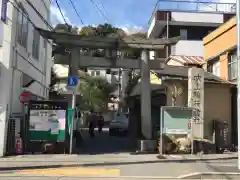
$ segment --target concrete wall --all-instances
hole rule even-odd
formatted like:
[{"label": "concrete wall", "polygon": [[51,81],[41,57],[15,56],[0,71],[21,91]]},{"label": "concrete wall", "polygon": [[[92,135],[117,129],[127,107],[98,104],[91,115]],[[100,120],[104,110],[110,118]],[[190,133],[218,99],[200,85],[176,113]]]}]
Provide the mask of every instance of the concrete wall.
[{"label": "concrete wall", "polygon": [[[205,83],[204,94],[204,134],[205,138],[212,140],[212,120],[227,121],[229,126],[229,139],[231,143],[231,91],[230,86],[226,85]],[[177,101],[176,106],[187,106],[188,93],[187,84],[188,83],[184,83],[182,86],[183,88],[183,92],[177,97]],[[168,88],[167,97],[167,105],[170,106],[172,105],[172,101],[171,90],[172,89]]]},{"label": "concrete wall", "polygon": [[203,56],[203,42],[201,41],[182,40],[181,40],[175,45],[171,46],[171,55],[178,55],[195,56]]},{"label": "concrete wall", "polygon": [[[52,47],[50,43],[46,43],[46,48],[44,48],[44,42],[43,38],[40,38],[39,52],[39,56],[38,60],[33,58],[32,54],[33,32],[33,27],[30,22],[28,27],[27,48],[22,47],[16,40],[17,30],[17,23],[18,9],[8,2],[7,13],[7,21],[4,25],[2,21],[0,23],[3,28],[3,43],[0,49],[1,71],[0,80],[1,84],[0,89],[0,104],[1,108],[0,115],[0,133],[0,156],[5,155],[6,139],[7,120],[10,115],[21,115],[23,109],[21,104],[19,101],[19,96],[23,89],[22,87],[23,83],[23,76],[24,74],[36,80],[29,88],[28,90],[37,96],[44,98],[48,98],[48,89],[50,82],[50,80],[52,61],[51,55],[52,51]],[[50,21],[50,1],[46,0],[30,0],[32,3],[46,20]],[[36,13],[27,3],[26,1],[21,1],[23,6],[28,14],[29,18],[35,25],[35,26],[47,29],[47,25],[43,21]]]},{"label": "concrete wall", "polygon": [[208,23],[222,23],[223,21],[223,14],[212,13],[206,12],[207,13],[203,13],[195,12],[197,13],[191,12],[172,12],[171,15],[171,19],[172,21],[187,22],[191,22]]}]

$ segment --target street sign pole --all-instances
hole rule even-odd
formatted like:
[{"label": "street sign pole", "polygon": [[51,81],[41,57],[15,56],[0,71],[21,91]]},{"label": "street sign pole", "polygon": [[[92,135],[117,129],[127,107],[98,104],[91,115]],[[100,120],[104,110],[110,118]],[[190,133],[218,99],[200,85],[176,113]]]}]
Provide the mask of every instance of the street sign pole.
[{"label": "street sign pole", "polygon": [[75,115],[75,111],[76,101],[76,97],[75,90],[73,90],[72,97],[72,115],[71,122],[70,137],[70,154],[72,154],[73,144],[73,130]]},{"label": "street sign pole", "polygon": [[76,100],[76,90],[78,89],[76,89],[78,82],[78,77],[74,76],[69,76],[68,81],[68,86],[70,90],[71,88],[72,92],[72,106],[71,104],[72,112],[71,122],[70,131],[70,146],[69,153],[72,154],[73,146],[73,129],[75,116]]}]

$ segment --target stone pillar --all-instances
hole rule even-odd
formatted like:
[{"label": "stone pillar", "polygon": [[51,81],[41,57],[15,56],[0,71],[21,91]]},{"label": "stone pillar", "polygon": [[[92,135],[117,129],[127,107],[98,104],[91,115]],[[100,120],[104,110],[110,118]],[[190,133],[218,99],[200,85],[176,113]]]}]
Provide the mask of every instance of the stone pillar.
[{"label": "stone pillar", "polygon": [[195,138],[200,138],[200,139],[204,138],[204,73],[203,69],[193,67],[195,68],[190,68],[188,74],[188,106],[194,108],[193,116],[192,129],[192,136]]},{"label": "stone pillar", "polygon": [[151,140],[152,138],[152,130],[151,111],[151,98],[150,79],[150,73],[149,64],[148,51],[146,50],[142,50],[141,65],[141,130],[142,134],[146,140]]}]

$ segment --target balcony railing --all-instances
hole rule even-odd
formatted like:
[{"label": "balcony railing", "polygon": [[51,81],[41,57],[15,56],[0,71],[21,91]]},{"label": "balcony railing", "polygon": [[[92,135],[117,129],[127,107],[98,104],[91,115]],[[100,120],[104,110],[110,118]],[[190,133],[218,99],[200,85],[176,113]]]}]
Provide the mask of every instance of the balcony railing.
[{"label": "balcony railing", "polygon": [[200,12],[219,13],[235,13],[236,11],[236,3],[227,3],[215,2],[208,0],[209,1],[199,0],[192,1],[190,0],[159,0],[153,11],[152,16],[149,21],[149,25],[151,23],[152,19],[154,16],[156,11],[160,10],[161,11],[165,11],[192,12]]}]

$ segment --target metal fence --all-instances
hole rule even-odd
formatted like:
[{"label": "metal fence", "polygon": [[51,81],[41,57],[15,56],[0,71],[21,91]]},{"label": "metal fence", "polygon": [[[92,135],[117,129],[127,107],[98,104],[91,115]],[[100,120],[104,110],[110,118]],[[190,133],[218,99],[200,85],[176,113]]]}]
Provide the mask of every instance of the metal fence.
[{"label": "metal fence", "polygon": [[193,0],[159,0],[155,10],[174,11],[191,11],[200,12],[225,13],[235,13],[236,11],[236,3],[224,3],[215,1]]}]

